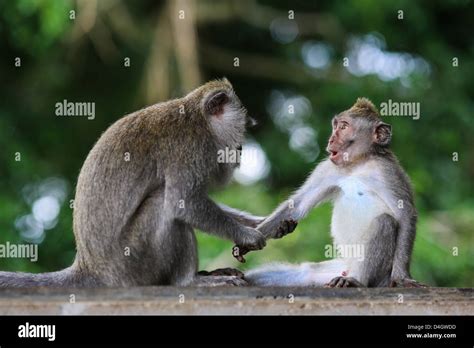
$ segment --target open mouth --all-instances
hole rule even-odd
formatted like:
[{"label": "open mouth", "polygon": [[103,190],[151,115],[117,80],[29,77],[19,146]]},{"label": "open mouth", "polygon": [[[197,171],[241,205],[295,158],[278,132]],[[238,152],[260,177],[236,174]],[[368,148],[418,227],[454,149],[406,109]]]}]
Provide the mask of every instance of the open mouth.
[{"label": "open mouth", "polygon": [[339,151],[329,151],[330,153],[330,158],[335,158],[337,156],[338,152]]}]

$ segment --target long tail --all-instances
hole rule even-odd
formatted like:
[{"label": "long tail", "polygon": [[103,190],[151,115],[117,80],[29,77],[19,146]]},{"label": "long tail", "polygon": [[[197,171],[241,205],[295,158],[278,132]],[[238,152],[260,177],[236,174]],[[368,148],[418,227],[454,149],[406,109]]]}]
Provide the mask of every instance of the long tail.
[{"label": "long tail", "polygon": [[279,263],[265,265],[245,273],[245,278],[251,285],[260,286],[323,286],[336,276],[340,275],[346,267],[345,263],[337,258],[333,260],[316,263],[303,263],[298,265]]},{"label": "long tail", "polygon": [[43,273],[36,274],[19,272],[6,272],[0,271],[0,288],[17,288],[40,287],[44,286],[47,287],[78,287],[83,286],[78,273],[74,267],[70,267],[63,270],[55,272]]}]

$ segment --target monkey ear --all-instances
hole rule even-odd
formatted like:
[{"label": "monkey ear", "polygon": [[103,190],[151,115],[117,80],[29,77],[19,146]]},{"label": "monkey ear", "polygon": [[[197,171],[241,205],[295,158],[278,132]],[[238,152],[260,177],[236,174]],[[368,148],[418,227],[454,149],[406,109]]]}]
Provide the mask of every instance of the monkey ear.
[{"label": "monkey ear", "polygon": [[229,98],[225,92],[223,91],[218,91],[210,96],[206,101],[204,106],[205,112],[209,115],[217,116],[223,112],[223,109],[225,105],[229,100]]},{"label": "monkey ear", "polygon": [[223,77],[222,81],[230,86],[231,86],[231,84],[229,80],[225,77]]},{"label": "monkey ear", "polygon": [[376,126],[374,132],[374,142],[382,146],[387,146],[390,144],[392,136],[392,129],[391,125],[381,122],[379,122]]}]

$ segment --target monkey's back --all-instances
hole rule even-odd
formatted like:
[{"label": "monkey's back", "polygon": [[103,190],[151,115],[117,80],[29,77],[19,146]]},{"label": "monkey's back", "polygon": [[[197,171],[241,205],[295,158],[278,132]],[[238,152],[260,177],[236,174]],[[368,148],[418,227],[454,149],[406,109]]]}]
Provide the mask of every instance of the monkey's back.
[{"label": "monkey's back", "polygon": [[[79,174],[74,205],[73,225],[77,248],[77,262],[84,268],[109,268],[112,259],[123,258],[124,243],[133,243],[134,232],[129,230],[133,224],[133,217],[150,194],[164,189],[178,175],[185,180],[187,185],[198,191],[200,185],[206,185],[211,171],[215,171],[213,157],[215,151],[207,127],[198,119],[179,114],[180,99],[154,105],[119,119],[103,133],[88,155]],[[157,210],[153,215],[156,221],[146,226],[151,231],[141,231],[145,234],[150,232],[160,223],[161,211]],[[163,193],[159,198],[162,202],[154,202],[162,207],[165,197]],[[88,264],[93,258],[94,266]]]},{"label": "monkey's back", "polygon": [[77,246],[79,262],[92,258],[96,260],[98,268],[116,253],[124,253],[119,244],[119,237],[125,227],[145,196],[151,185],[158,185],[163,179],[156,167],[157,159],[159,155],[156,138],[158,134],[150,129],[153,109],[134,113],[120,119],[110,126],[100,137],[88,155],[79,174],[74,204],[73,225]]}]

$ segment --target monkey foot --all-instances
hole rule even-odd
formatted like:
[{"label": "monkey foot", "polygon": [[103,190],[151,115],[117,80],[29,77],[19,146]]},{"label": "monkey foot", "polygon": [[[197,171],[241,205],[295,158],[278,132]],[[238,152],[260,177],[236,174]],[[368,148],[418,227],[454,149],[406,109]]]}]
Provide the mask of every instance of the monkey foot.
[{"label": "monkey foot", "polygon": [[237,276],[211,276],[205,275],[207,276],[198,276],[195,280],[190,286],[205,287],[229,286],[247,286],[248,282],[241,278]]},{"label": "monkey foot", "polygon": [[427,288],[428,286],[415,280],[408,278],[405,278],[401,279],[393,279],[391,282],[390,287],[394,287],[413,288]]},{"label": "monkey foot", "polygon": [[352,277],[344,277],[341,276],[333,278],[329,283],[328,282],[325,286],[325,287],[332,288],[353,287],[363,287],[363,284],[362,284],[354,278]]},{"label": "monkey foot", "polygon": [[244,277],[244,273],[237,269],[231,268],[221,268],[211,271],[202,271],[198,272],[198,275],[207,276],[235,276],[243,279]]}]

